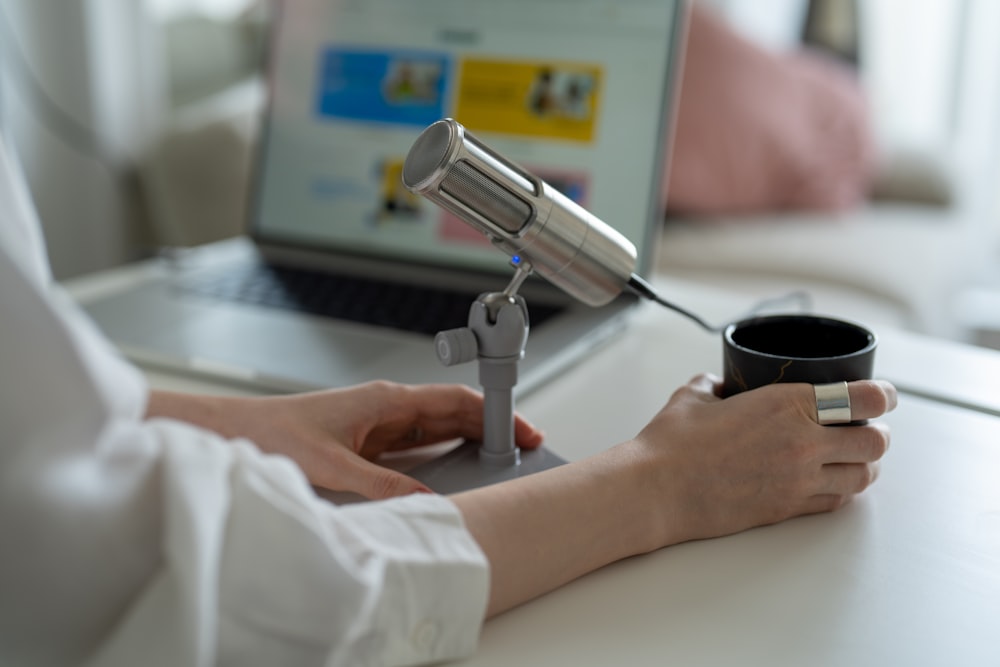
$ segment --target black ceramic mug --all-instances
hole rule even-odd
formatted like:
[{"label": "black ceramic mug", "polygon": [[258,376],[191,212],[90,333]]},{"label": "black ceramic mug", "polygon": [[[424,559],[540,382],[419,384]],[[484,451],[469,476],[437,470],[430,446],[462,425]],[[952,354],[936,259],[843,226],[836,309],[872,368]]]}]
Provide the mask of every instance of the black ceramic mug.
[{"label": "black ceramic mug", "polygon": [[873,332],[858,324],[822,316],[794,314],[752,317],[729,325],[723,333],[724,361],[724,395],[728,396],[765,385],[781,382],[802,382],[817,384],[872,378],[877,338]]}]

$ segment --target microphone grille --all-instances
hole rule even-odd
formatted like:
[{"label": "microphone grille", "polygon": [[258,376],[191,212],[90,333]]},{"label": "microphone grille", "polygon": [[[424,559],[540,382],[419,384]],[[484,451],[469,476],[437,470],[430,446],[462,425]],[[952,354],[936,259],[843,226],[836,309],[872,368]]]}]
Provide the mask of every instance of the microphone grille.
[{"label": "microphone grille", "polygon": [[511,234],[519,232],[533,218],[533,209],[531,205],[474,167],[464,160],[459,160],[450,170],[440,185],[440,189],[476,212],[484,218],[498,225]]},{"label": "microphone grille", "polygon": [[408,187],[414,187],[430,177],[444,162],[447,156],[453,140],[453,131],[449,124],[443,121],[437,121],[424,130],[414,143],[409,152],[404,162],[402,176],[404,184]]},{"label": "microphone grille", "polygon": [[[465,132],[461,125],[451,119],[445,119],[434,123],[424,130],[414,143],[405,159],[402,172],[403,184],[412,191],[419,192],[487,233],[502,231],[512,235],[519,232],[535,217],[535,209],[528,198],[517,195],[513,189],[520,186],[526,193],[535,194],[535,185],[531,179]],[[479,219],[468,219],[471,214]],[[500,178],[491,175],[495,171]]]}]

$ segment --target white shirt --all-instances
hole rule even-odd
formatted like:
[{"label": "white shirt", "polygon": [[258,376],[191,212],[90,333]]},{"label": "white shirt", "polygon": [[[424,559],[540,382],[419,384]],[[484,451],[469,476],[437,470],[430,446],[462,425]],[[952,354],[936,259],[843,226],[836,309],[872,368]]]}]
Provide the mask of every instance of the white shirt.
[{"label": "white shirt", "polygon": [[396,665],[436,661],[466,655],[475,649],[488,594],[488,564],[449,499],[427,494],[339,508],[317,497],[291,460],[263,454],[248,441],[229,441],[175,420],[143,420],[148,389],[141,374],[121,359],[78,308],[53,284],[35,214],[24,182],[0,135],[0,665],[88,665],[192,667],[214,665]]}]

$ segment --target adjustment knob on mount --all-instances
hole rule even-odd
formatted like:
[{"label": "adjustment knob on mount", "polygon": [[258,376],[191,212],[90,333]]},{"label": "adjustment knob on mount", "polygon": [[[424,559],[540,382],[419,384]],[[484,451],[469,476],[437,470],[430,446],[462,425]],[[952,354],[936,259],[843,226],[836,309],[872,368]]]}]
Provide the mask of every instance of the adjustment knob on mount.
[{"label": "adjustment knob on mount", "polygon": [[469,327],[463,327],[439,332],[435,338],[435,347],[436,353],[441,363],[446,366],[451,366],[468,362],[478,358],[478,343],[475,335]]}]

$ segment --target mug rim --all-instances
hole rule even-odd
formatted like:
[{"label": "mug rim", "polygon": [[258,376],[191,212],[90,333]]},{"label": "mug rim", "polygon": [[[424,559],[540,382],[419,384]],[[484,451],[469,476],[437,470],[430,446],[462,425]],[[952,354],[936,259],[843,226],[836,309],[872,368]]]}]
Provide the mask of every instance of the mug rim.
[{"label": "mug rim", "polygon": [[[773,315],[759,315],[733,322],[726,326],[723,338],[726,345],[744,352],[762,357],[777,359],[818,360],[845,359],[866,354],[877,348],[878,338],[874,331],[859,323],[844,319],[823,315],[801,314],[775,314]],[[739,344],[732,337],[734,332],[738,329],[760,323],[786,321],[789,320],[810,320],[851,329],[864,334],[868,341],[866,345],[855,351],[844,354],[829,356],[808,357],[788,355],[779,355],[761,351]]]}]

